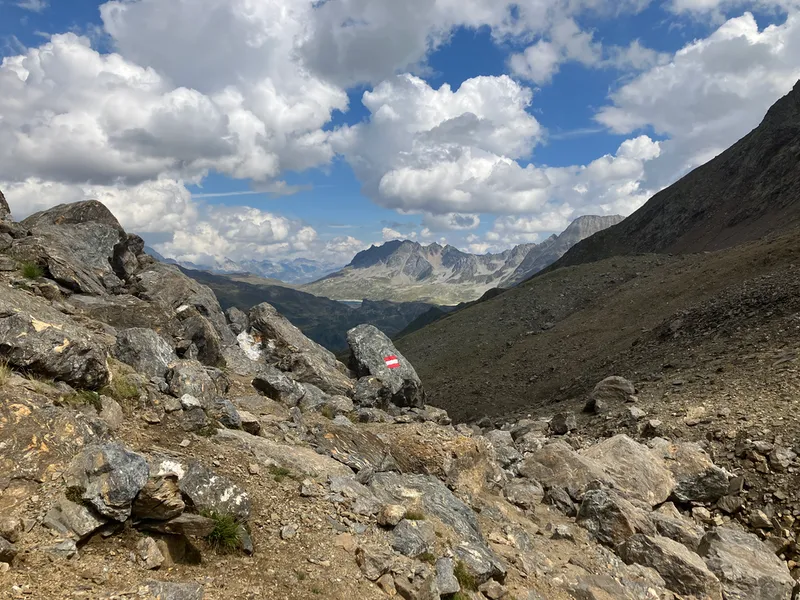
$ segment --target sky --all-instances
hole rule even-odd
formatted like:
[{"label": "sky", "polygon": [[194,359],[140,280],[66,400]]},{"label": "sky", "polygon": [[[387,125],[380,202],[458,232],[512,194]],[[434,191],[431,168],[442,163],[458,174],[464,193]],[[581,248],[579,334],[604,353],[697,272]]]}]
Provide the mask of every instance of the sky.
[{"label": "sky", "polygon": [[663,188],[710,159],[758,125],[767,109],[800,79],[800,0],[314,0],[0,0],[0,185],[16,219],[57,204],[93,198],[105,202],[128,231],[137,232],[162,255],[206,265],[218,260],[309,258],[343,266],[363,247],[393,239],[448,243],[473,253],[497,252],[517,244],[541,241],[583,214],[630,214]]}]

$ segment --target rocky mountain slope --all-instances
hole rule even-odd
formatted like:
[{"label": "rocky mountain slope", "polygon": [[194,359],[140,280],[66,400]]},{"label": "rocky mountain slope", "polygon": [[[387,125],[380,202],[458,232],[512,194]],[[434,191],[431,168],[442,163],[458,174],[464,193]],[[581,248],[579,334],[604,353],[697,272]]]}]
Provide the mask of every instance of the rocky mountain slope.
[{"label": "rocky mountain slope", "polygon": [[581,217],[559,236],[552,236],[540,244],[523,244],[499,254],[474,255],[463,252],[454,247],[434,244],[426,246],[410,241],[391,241],[359,253],[347,267],[320,280],[305,286],[301,289],[314,294],[340,300],[362,299],[404,301],[423,301],[435,304],[450,305],[474,301],[491,288],[512,286],[544,268],[560,257],[574,244],[595,232],[619,222],[622,217]]},{"label": "rocky mountain slope", "polygon": [[215,294],[224,310],[235,308],[245,311],[262,302],[270,303],[306,335],[331,351],[338,352],[347,349],[346,332],[360,323],[372,324],[390,336],[396,335],[413,321],[433,308],[430,304],[415,302],[364,301],[357,307],[352,307],[339,302],[286,287],[254,276],[221,275],[181,268],[184,274],[209,287]]},{"label": "rocky mountain slope", "polygon": [[729,149],[653,197],[640,209],[620,224],[595,235],[574,247],[554,267],[579,264],[612,256],[647,252],[670,253],[687,253],[721,249],[759,238],[800,224],[800,162],[797,157],[800,146],[800,81],[792,91],[773,106],[758,127]]},{"label": "rocky mountain slope", "polygon": [[[5,360],[0,377],[0,598],[135,598],[152,600],[301,599],[511,600],[736,598],[790,600],[796,585],[789,568],[796,569],[792,511],[765,506],[763,489],[756,494],[731,470],[721,469],[703,446],[682,439],[664,424],[634,418],[634,384],[617,376],[602,380],[591,393],[594,418],[552,413],[545,418],[453,426],[445,411],[424,405],[429,396],[407,357],[373,326],[361,325],[347,333],[352,356],[346,366],[304,335],[267,303],[225,315],[209,289],[144,254],[141,239],[125,233],[103,205],[93,202],[57,207],[19,223],[11,222],[0,201],[0,354]],[[723,460],[757,464],[760,474],[780,483],[797,471],[797,454],[770,433],[770,439],[737,437],[737,450]],[[711,310],[683,315],[685,326],[670,331],[705,330],[703,315],[718,314]]]}]

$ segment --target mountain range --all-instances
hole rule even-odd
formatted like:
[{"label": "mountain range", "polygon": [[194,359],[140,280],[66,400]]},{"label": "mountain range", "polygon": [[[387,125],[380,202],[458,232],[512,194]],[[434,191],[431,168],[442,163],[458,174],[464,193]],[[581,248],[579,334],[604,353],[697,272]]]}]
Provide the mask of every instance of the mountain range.
[{"label": "mountain range", "polygon": [[498,254],[477,255],[466,253],[450,245],[443,246],[435,243],[427,246],[411,241],[393,241],[362,251],[344,268],[313,283],[302,286],[303,290],[317,295],[340,300],[362,300],[422,301],[442,305],[452,305],[476,300],[492,288],[513,286],[542,270],[558,259],[576,243],[595,233],[622,221],[622,216],[584,216],[577,219],[560,235],[553,235],[540,244],[522,244]]},{"label": "mountain range", "polygon": [[268,260],[243,260],[237,261],[227,258],[216,259],[212,262],[206,263],[197,263],[189,261],[179,261],[170,258],[166,258],[151,247],[146,247],[146,252],[161,261],[197,271],[206,271],[219,274],[242,273],[250,273],[266,279],[272,279],[277,284],[297,285],[315,281],[341,268],[341,264],[336,264],[304,258],[298,258],[274,261]]}]

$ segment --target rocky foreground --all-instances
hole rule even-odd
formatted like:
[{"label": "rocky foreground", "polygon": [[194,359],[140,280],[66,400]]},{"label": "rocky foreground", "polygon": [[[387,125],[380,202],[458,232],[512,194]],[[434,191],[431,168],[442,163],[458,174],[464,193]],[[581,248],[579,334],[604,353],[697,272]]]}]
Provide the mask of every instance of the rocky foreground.
[{"label": "rocky foreground", "polygon": [[[574,414],[510,422],[498,430],[488,423],[453,426],[446,412],[425,405],[426,395],[413,367],[377,328],[361,325],[348,334],[352,357],[347,366],[305,336],[267,304],[224,314],[210,290],[144,254],[142,239],[126,233],[102,204],[90,202],[57,207],[15,224],[0,201],[0,354],[6,362],[0,369],[0,598],[154,598],[172,600],[264,598],[403,599],[706,599],[791,600],[795,592],[793,553],[784,533],[792,516],[745,511],[744,479],[717,466],[701,444],[667,439],[659,422],[639,414],[633,384],[617,376],[602,380],[592,392],[588,409],[600,415],[624,414],[626,435],[610,430],[604,439],[577,435]],[[743,439],[743,452],[776,470],[795,470],[797,454],[778,444]]]}]

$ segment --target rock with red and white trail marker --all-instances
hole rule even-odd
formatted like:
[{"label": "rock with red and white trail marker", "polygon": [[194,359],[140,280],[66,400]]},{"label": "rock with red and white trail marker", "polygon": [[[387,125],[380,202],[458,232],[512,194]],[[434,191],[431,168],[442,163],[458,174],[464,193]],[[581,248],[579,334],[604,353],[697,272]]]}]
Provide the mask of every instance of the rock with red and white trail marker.
[{"label": "rock with red and white trail marker", "polygon": [[370,377],[380,380],[383,386],[388,389],[392,404],[403,407],[424,407],[425,395],[421,381],[412,365],[395,347],[388,337],[372,325],[360,325],[348,332],[347,338],[352,354],[350,367],[361,377]]}]

